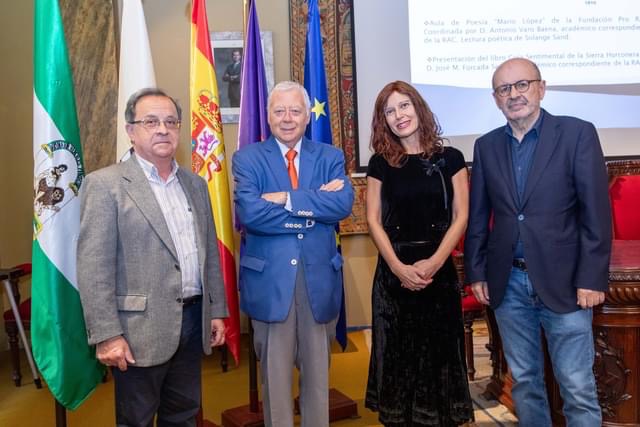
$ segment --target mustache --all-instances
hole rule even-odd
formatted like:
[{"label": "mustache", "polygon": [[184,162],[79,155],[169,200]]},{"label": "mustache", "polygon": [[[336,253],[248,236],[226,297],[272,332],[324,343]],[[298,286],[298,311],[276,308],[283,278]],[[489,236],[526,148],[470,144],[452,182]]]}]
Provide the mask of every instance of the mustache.
[{"label": "mustache", "polygon": [[529,104],[528,103],[528,100],[523,96],[521,95],[516,98],[511,99],[511,98],[507,100],[507,107],[510,108],[513,104],[517,103],[521,103],[525,105]]}]

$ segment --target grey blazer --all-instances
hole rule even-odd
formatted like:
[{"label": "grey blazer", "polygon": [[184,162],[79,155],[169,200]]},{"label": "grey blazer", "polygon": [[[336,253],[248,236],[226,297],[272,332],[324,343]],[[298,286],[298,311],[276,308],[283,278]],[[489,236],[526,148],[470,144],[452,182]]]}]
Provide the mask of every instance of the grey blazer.
[{"label": "grey blazer", "polygon": [[[81,218],[77,257],[78,286],[84,314],[89,345],[94,345],[114,336],[123,335],[128,342],[138,366],[154,366],[165,362],[175,353],[179,341],[182,318],[182,295],[181,274],[176,250],[162,213],[146,177],[136,158],[132,156],[129,160],[101,169],[86,176],[80,190]],[[202,323],[203,327],[202,344],[204,353],[210,354],[211,319],[227,317],[225,293],[220,271],[215,227],[206,183],[203,179],[187,170],[179,167],[177,175],[193,213],[203,293]]]}]

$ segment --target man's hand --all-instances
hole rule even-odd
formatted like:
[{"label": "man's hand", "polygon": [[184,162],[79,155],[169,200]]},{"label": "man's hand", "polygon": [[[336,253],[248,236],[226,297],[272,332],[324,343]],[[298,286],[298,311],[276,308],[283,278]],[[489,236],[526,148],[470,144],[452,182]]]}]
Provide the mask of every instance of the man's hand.
[{"label": "man's hand", "polygon": [[342,190],[344,187],[344,180],[336,178],[329,182],[322,185],[319,189],[321,191],[336,192]]},{"label": "man's hand", "polygon": [[210,341],[211,347],[214,347],[222,345],[225,343],[225,327],[223,319],[215,318],[217,319],[211,319],[211,336]]},{"label": "man's hand", "polygon": [[96,349],[96,358],[102,363],[107,366],[116,366],[122,371],[126,371],[128,364],[136,364],[126,339],[122,336],[117,336],[108,339],[97,344]]},{"label": "man's hand", "polygon": [[485,305],[489,305],[490,301],[489,295],[488,286],[486,281],[478,281],[480,282],[475,282],[470,285],[475,297],[481,303]]},{"label": "man's hand", "polygon": [[605,298],[605,293],[601,291],[597,291],[588,289],[578,288],[577,291],[577,304],[583,309],[591,308],[604,302]]},{"label": "man's hand", "polygon": [[276,204],[280,204],[282,205],[286,204],[287,197],[287,193],[285,192],[272,192],[270,193],[263,193],[261,197],[265,200]]}]

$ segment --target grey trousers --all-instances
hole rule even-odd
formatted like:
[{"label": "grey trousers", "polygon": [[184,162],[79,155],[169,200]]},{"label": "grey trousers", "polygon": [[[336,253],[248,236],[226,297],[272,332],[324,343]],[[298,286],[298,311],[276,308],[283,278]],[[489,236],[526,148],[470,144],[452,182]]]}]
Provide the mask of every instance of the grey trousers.
[{"label": "grey trousers", "polygon": [[328,391],[329,385],[328,373],[330,361],[331,342],[335,336],[336,319],[328,323],[317,323],[313,317],[307,294],[302,263],[299,264],[293,301],[286,321],[269,323],[253,320],[255,350],[260,363],[262,382],[263,409],[265,425],[271,427],[293,427],[293,403],[292,388],[294,363],[299,372],[299,379],[301,422],[301,427],[325,427],[329,425]]}]

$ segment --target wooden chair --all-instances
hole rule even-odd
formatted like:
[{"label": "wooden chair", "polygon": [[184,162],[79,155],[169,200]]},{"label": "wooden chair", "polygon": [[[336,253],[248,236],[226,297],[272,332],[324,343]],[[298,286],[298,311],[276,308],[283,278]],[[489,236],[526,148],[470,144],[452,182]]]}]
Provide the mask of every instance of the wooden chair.
[{"label": "wooden chair", "polygon": [[612,212],[613,228],[613,235],[615,240],[640,240],[640,159],[630,160],[613,161],[607,162],[607,166],[609,177],[609,194]]},{"label": "wooden chair", "polygon": [[[466,285],[466,279],[464,271],[464,235],[457,246],[452,255],[457,272],[459,281],[463,286],[461,298],[464,327],[465,353],[466,357],[469,382],[475,380],[475,371],[473,337],[473,322],[477,319],[484,317],[485,310],[483,305],[476,299],[469,285]],[[469,166],[468,171],[470,180],[471,169]]]},{"label": "wooden chair", "polygon": [[[461,298],[464,327],[464,342],[469,381],[473,381],[475,378],[474,349],[473,342],[473,321],[484,316],[484,307],[475,297],[469,286],[467,285],[463,287]],[[464,264],[464,255],[461,251],[457,250],[453,252],[453,259],[461,285],[465,283]]]},{"label": "wooden chair", "polygon": [[[7,271],[7,279],[11,285],[10,286],[13,298],[18,308],[19,315],[25,330],[30,329],[31,313],[31,297],[20,303],[19,283],[19,279],[24,276],[31,274],[31,264],[21,264]],[[10,348],[10,352],[12,367],[12,376],[15,386],[20,387],[22,378],[20,366],[19,329],[13,310],[10,308],[4,312],[3,317]],[[34,377],[34,382],[37,388],[41,388],[41,383],[40,378]],[[26,342],[22,345],[28,346]]]}]

